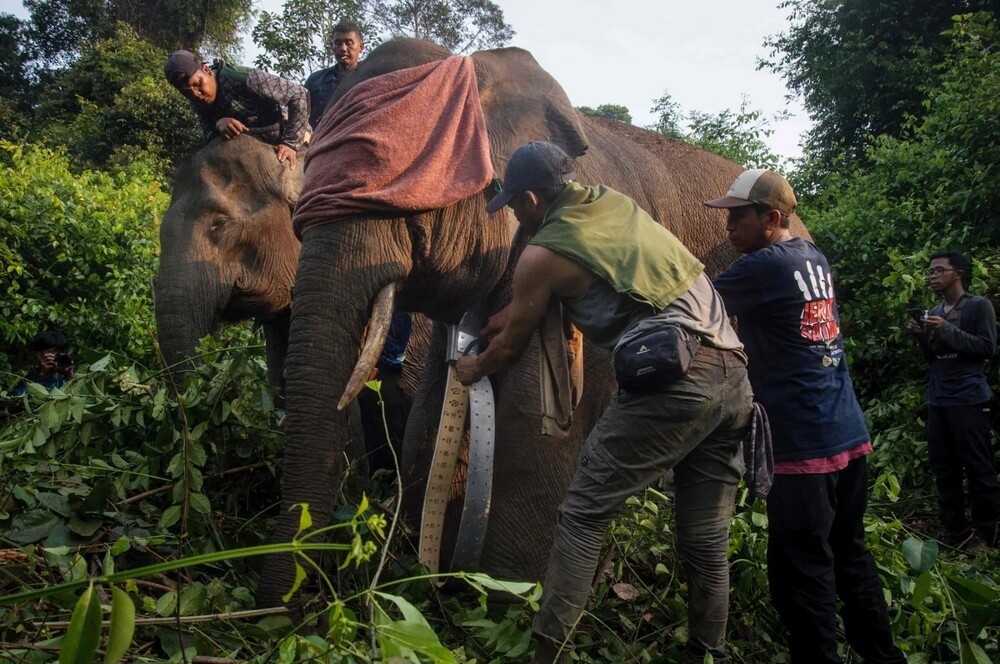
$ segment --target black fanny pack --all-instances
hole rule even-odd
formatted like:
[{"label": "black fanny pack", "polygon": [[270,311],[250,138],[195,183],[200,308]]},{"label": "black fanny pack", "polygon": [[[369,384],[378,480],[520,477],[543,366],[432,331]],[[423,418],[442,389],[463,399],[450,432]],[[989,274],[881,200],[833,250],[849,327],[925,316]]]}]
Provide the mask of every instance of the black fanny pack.
[{"label": "black fanny pack", "polygon": [[642,320],[624,334],[613,352],[613,365],[619,387],[628,391],[650,390],[666,386],[678,381],[687,374],[692,359],[700,347],[700,338],[681,327],[653,317]]}]

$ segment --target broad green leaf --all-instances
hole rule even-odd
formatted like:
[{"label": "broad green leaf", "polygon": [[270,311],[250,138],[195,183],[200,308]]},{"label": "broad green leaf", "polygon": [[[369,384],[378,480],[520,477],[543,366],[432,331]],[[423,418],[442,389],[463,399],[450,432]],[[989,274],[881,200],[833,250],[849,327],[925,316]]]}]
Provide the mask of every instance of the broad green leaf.
[{"label": "broad green leaf", "polygon": [[183,474],[184,466],[184,456],[181,452],[177,452],[171,459],[167,466],[166,470],[169,476],[175,478],[179,477]]},{"label": "broad green leaf", "polygon": [[156,611],[158,615],[165,616],[172,615],[175,611],[177,599],[177,595],[176,591],[171,590],[161,596],[156,603]]},{"label": "broad green leaf", "polygon": [[207,594],[206,587],[201,583],[196,583],[193,585],[185,588],[181,591],[179,603],[179,612],[181,616],[193,615],[198,613],[203,610]]},{"label": "broad green leaf", "polygon": [[308,504],[304,503],[300,503],[295,505],[301,509],[298,529],[296,534],[296,538],[305,531],[312,527],[312,523],[313,523]]},{"label": "broad green leaf", "polygon": [[285,594],[282,599],[284,603],[288,603],[300,586],[302,582],[306,577],[306,572],[296,559],[295,564],[295,576],[293,584],[288,593]]},{"label": "broad green leaf", "polygon": [[68,524],[71,531],[83,537],[90,537],[103,525],[103,521],[95,519],[89,520],[73,516],[69,521]]},{"label": "broad green leaf", "polygon": [[112,355],[108,354],[90,365],[89,371],[94,372],[98,372],[102,371],[106,369],[111,360],[111,356]]},{"label": "broad green leaf", "polygon": [[209,514],[211,511],[211,504],[207,496],[201,493],[192,493],[189,497],[191,506],[195,511],[201,514]]},{"label": "broad green leaf", "polygon": [[477,573],[462,574],[463,578],[472,580],[483,587],[489,589],[513,594],[525,597],[532,596],[541,589],[539,583],[525,582],[517,582],[498,580],[494,579],[487,574]]},{"label": "broad green leaf", "polygon": [[958,636],[960,664],[995,664],[981,646],[971,640],[964,629],[958,629]]},{"label": "broad green leaf", "polygon": [[930,571],[925,571],[916,579],[912,595],[909,601],[911,605],[919,610],[926,610],[923,604],[923,600],[928,596],[932,579]]},{"label": "broad green leaf", "polygon": [[135,626],[135,606],[128,594],[116,586],[112,586],[112,607],[110,619],[110,631],[107,643],[104,664],[115,664],[124,656],[130,646]]},{"label": "broad green leaf", "polygon": [[40,492],[36,494],[37,501],[44,506],[62,516],[67,518],[73,515],[73,512],[66,497],[60,494],[49,492]]},{"label": "broad green leaf", "polygon": [[99,601],[91,583],[82,594],[76,605],[66,633],[59,659],[59,664],[91,664],[99,642],[101,630],[101,609]]},{"label": "broad green leaf", "polygon": [[419,610],[406,600],[396,595],[375,591],[373,594],[389,601],[396,605],[402,613],[404,621],[416,623],[424,625],[429,628],[429,624]]},{"label": "broad green leaf", "polygon": [[45,509],[34,509],[17,515],[12,521],[9,529],[4,532],[4,536],[17,544],[29,544],[46,538],[62,521],[60,517]]},{"label": "broad green leaf", "polygon": [[193,464],[200,467],[206,463],[207,457],[204,447],[201,444],[195,443],[190,446],[190,459]]},{"label": "broad green leaf", "polygon": [[165,510],[160,520],[158,528],[163,529],[168,529],[179,521],[181,514],[181,506],[177,505],[173,505]]},{"label": "broad green leaf", "polygon": [[912,537],[906,539],[903,543],[902,547],[905,558],[912,571],[922,573],[928,570],[933,566],[938,554],[938,546],[936,542],[930,540],[924,541]]},{"label": "broad green leaf", "polygon": [[966,578],[954,578],[948,577],[948,583],[958,599],[957,603],[965,614],[968,630],[971,635],[976,636],[988,625],[1000,625],[1000,591],[981,582]]},{"label": "broad green leaf", "polygon": [[[420,653],[429,657],[434,664],[455,664],[454,655],[440,644],[437,636],[430,627],[425,624],[394,621],[387,624],[381,625],[376,628],[383,651],[392,650],[392,645],[404,652],[408,650]],[[391,647],[386,649],[386,643]]]}]

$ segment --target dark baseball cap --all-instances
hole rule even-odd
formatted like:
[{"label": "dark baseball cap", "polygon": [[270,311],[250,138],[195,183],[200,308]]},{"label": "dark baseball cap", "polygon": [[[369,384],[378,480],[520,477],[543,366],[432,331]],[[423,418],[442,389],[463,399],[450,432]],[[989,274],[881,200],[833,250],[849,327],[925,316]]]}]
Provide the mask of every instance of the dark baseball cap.
[{"label": "dark baseball cap", "polygon": [[493,213],[509,203],[516,194],[528,190],[540,190],[568,182],[575,178],[575,161],[559,146],[547,141],[534,141],[519,148],[511,155],[505,170],[502,191],[492,198],[486,206],[487,213]]},{"label": "dark baseball cap", "polygon": [[776,172],[768,169],[751,169],[743,172],[734,182],[725,196],[705,202],[706,206],[714,208],[736,208],[754,204],[766,205],[786,215],[792,214],[798,205],[793,189],[786,179]]},{"label": "dark baseball cap", "polygon": [[185,84],[190,77],[202,67],[202,60],[189,51],[185,50],[177,50],[170,55],[167,59],[164,66],[164,72],[166,80],[176,87]]}]

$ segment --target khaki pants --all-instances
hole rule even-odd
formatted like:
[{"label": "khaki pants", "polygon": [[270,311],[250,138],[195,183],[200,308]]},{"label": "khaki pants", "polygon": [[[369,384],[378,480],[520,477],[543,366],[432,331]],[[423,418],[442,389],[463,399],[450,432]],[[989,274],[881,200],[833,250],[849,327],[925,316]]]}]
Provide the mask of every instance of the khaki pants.
[{"label": "khaki pants", "polygon": [[676,494],[677,545],[685,567],[689,589],[689,641],[687,657],[699,663],[709,651],[718,663],[725,660],[724,640],[729,599],[728,528],[733,509],[736,487],[744,472],[740,445],[749,423],[752,395],[743,360],[735,354],[702,346],[694,358],[687,376],[659,392],[630,393],[622,391],[613,399],[585,443],[576,475],[560,508],[560,518],[545,580],[540,608],[532,627],[541,641],[539,651],[549,651],[551,647],[567,641],[589,595],[606,529],[620,513],[627,498],[653,483],[667,469],[674,468]]}]

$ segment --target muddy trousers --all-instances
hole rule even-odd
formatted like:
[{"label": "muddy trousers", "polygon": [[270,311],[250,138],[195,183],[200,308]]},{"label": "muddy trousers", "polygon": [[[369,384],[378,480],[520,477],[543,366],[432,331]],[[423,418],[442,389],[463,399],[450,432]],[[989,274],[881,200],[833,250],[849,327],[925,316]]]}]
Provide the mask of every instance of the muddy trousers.
[{"label": "muddy trousers", "polygon": [[708,651],[718,663],[726,660],[724,642],[729,600],[728,528],[734,504],[735,490],[743,471],[740,444],[749,422],[752,394],[742,359],[734,353],[703,347],[695,356],[686,378],[659,392],[632,393],[619,391],[584,444],[579,466],[562,506],[539,609],[532,626],[539,643],[536,656],[568,641],[589,597],[607,527],[621,512],[627,498],[653,483],[670,467],[675,471],[677,543],[689,584],[689,642],[686,654],[690,661],[701,662]]},{"label": "muddy trousers", "polygon": [[867,460],[863,457],[852,460],[844,470],[819,474],[776,474],[767,502],[769,539],[767,552],[768,572],[772,601],[787,630],[792,664],[840,664],[843,660],[837,652],[837,597],[842,601],[841,613],[847,641],[866,664],[905,664],[906,659],[894,643],[886,602],[873,558],[865,547],[863,519],[867,504]]}]

